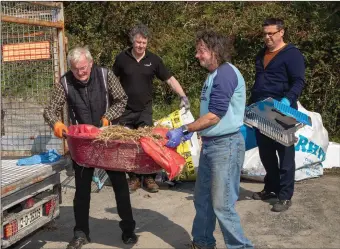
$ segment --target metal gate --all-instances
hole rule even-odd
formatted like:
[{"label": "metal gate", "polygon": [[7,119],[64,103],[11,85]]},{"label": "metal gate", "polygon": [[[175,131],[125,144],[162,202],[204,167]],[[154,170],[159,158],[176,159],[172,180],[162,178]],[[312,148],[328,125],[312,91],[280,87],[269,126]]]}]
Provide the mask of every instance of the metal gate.
[{"label": "metal gate", "polygon": [[1,156],[28,156],[52,149],[57,149],[59,153],[64,154],[64,142],[54,136],[50,127],[43,121],[43,109],[49,102],[53,85],[59,81],[60,75],[64,74],[65,68],[64,20],[62,3],[44,2],[7,2],[1,1],[1,118]]}]

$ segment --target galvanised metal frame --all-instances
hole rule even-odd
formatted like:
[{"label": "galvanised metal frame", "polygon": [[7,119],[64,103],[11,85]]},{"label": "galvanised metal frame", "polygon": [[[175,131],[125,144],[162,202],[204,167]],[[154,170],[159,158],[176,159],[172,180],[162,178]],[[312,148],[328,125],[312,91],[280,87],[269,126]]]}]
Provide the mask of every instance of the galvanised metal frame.
[{"label": "galvanised metal frame", "polygon": [[[66,149],[65,142],[55,137],[50,127],[45,123],[42,115],[44,107],[49,103],[53,85],[59,82],[60,76],[64,74],[66,69],[63,4],[54,2],[5,2],[0,2],[1,10],[1,105],[1,156],[19,157],[38,154],[49,149],[56,148],[60,154],[64,154]],[[46,42],[50,46],[41,59],[29,55],[42,53],[38,46]],[[66,106],[61,116],[63,121],[66,113]],[[14,54],[21,54],[27,57],[15,57]],[[4,49],[7,49],[6,55]]]}]

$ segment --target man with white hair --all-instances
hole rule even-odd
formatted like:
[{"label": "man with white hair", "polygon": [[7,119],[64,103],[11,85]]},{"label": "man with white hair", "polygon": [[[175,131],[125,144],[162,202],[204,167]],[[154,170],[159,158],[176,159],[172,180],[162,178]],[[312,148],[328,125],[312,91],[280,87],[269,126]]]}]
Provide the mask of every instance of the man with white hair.
[{"label": "man with white hair", "polygon": [[[147,45],[150,38],[150,33],[148,27],[140,23],[131,29],[129,36],[132,46],[118,55],[113,66],[113,71],[120,81],[128,97],[127,107],[125,111],[119,119],[113,122],[135,129],[147,126],[153,126],[152,111],[153,80],[155,76],[162,81],[165,81],[180,98],[180,108],[184,107],[187,111],[190,107],[189,101],[179,83],[176,79],[165,66],[161,58],[147,49]],[[145,189],[152,193],[158,192],[159,188],[155,181],[155,174],[145,174],[143,182]],[[130,191],[133,192],[141,187],[141,182],[142,175],[129,173],[130,178],[129,183]]]},{"label": "man with white hair", "polygon": [[[124,112],[127,101],[127,97],[118,79],[111,70],[94,65],[92,56],[87,48],[77,47],[70,51],[67,58],[70,70],[61,77],[60,84],[55,84],[52,94],[51,103],[44,111],[44,117],[46,122],[53,128],[55,136],[62,138],[67,131],[67,127],[62,122],[59,115],[66,101],[69,109],[69,117],[72,124],[89,124],[97,127],[108,126],[111,120],[117,119]],[[75,178],[76,190],[73,204],[75,219],[74,236],[66,249],[79,249],[85,244],[90,243],[89,218],[91,184],[94,168],[87,168],[79,165],[73,160],[73,166],[75,173]],[[111,181],[115,195],[118,214],[121,219],[119,225],[122,230],[122,239],[125,244],[135,244],[137,241],[137,237],[134,232],[135,224],[133,217],[127,180],[124,172],[111,171],[107,170],[107,173]]]}]

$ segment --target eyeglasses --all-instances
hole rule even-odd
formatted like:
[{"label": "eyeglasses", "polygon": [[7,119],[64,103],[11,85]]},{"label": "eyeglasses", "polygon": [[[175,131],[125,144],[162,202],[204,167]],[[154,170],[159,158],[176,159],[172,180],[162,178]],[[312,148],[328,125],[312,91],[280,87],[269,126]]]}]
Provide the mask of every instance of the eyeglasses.
[{"label": "eyeglasses", "polygon": [[82,71],[86,71],[88,69],[89,65],[89,64],[80,68],[72,68],[71,67],[72,71],[78,72]]},{"label": "eyeglasses", "polygon": [[266,37],[268,35],[270,37],[271,37],[277,33],[281,31],[281,29],[275,32],[270,32],[266,33],[264,32],[262,33],[263,37]]}]

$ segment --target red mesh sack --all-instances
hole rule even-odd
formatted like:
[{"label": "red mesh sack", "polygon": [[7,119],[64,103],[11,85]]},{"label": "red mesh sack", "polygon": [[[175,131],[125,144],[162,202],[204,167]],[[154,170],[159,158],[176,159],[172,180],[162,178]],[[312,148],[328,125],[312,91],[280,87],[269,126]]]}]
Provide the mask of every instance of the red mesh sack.
[{"label": "red mesh sack", "polygon": [[146,154],[147,154],[159,165],[169,174],[169,179],[171,180],[180,174],[186,162],[184,158],[173,149],[166,147],[165,144],[167,143],[166,134],[169,129],[163,128],[155,128],[152,133],[156,134],[161,135],[164,139],[156,140],[149,137],[142,137],[140,140],[141,145]]},{"label": "red mesh sack", "polygon": [[79,125],[73,125],[69,126],[67,135],[77,136],[78,137],[96,137],[101,131],[100,129],[92,125],[85,124],[81,124]]}]

